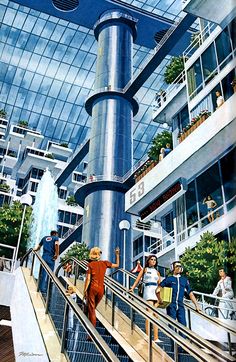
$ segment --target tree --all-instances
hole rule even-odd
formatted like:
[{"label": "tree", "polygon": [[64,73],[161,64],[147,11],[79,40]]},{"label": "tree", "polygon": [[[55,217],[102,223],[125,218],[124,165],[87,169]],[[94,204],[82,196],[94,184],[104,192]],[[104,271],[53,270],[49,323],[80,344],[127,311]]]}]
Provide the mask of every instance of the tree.
[{"label": "tree", "polygon": [[[0,242],[7,245],[12,246],[17,246],[18,237],[20,229],[21,221],[22,219],[23,207],[19,201],[14,201],[12,205],[4,204],[0,209]],[[27,207],[26,210],[23,227],[19,249],[19,254],[24,255],[27,249],[27,242],[29,235],[30,226],[31,220],[31,215],[32,209],[29,207]],[[4,249],[4,253],[7,257],[12,258],[12,252],[8,248]]]},{"label": "tree", "polygon": [[[184,69],[184,57],[182,56],[178,56],[180,57],[173,57],[170,62],[166,67],[166,69],[164,73],[164,77],[165,81],[167,84],[171,84],[175,82],[176,79],[181,73]],[[181,79],[176,83],[181,83],[184,81]]]},{"label": "tree", "polygon": [[88,260],[89,256],[89,250],[88,246],[84,243],[77,243],[72,246],[71,247],[61,259],[60,262],[63,262],[71,257],[74,257],[79,260]]},{"label": "tree", "polygon": [[196,291],[207,293],[212,293],[219,279],[218,270],[222,267],[226,269],[229,274],[235,273],[236,269],[236,256],[235,252],[236,248],[236,238],[232,242],[220,241],[210,232],[206,232],[201,237],[195,248],[191,249],[187,248],[184,254],[181,258],[181,262],[184,267],[184,271],[190,281],[191,287]]},{"label": "tree", "polygon": [[159,160],[159,156],[161,148],[165,148],[167,143],[169,143],[171,146],[172,149],[172,134],[168,131],[163,131],[155,136],[152,141],[152,145],[148,152],[148,155],[150,159],[155,160]]}]

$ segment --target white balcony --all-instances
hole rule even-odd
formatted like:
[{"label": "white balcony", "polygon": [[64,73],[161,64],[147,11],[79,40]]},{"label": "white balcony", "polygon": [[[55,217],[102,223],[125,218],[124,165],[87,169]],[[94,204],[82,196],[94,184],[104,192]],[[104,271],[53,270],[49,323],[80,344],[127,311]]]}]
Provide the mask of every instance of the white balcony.
[{"label": "white balcony", "polygon": [[41,133],[30,129],[15,125],[11,125],[9,133],[6,138],[6,142],[8,142],[11,138],[11,146],[15,149],[13,150],[18,150],[20,144],[24,147],[30,146],[38,148],[40,144],[44,138],[45,137],[40,134]]},{"label": "white balcony", "polygon": [[217,2],[214,0],[182,0],[182,9],[186,12],[197,16],[201,18],[220,25],[223,27],[236,16],[236,3],[230,0],[226,1]]},{"label": "white balcony", "polygon": [[25,154],[21,164],[18,170],[18,174],[24,175],[28,173],[32,166],[36,168],[43,169],[49,168],[49,170],[53,170],[57,164],[57,160],[52,159],[45,156],[49,153],[46,151],[41,150],[31,147],[27,147],[25,151]]},{"label": "white balcony", "polygon": [[57,159],[57,156],[62,157],[65,159],[69,159],[67,158],[72,154],[73,150],[69,148],[61,146],[60,144],[52,143],[50,143],[48,149],[49,152],[53,154]]},{"label": "white balcony", "polygon": [[9,155],[5,155],[5,157],[4,155],[0,161],[0,165],[5,168],[5,167],[8,168],[12,169],[14,167],[18,160],[18,158],[14,156]]},{"label": "white balcony", "polygon": [[[156,199],[180,178],[190,179],[207,167],[213,162],[218,159],[220,155],[224,153],[226,149],[235,143],[236,116],[235,111],[236,94],[234,94],[193,132],[181,143],[162,161],[158,164],[125,194],[125,210],[136,215]],[[156,215],[160,211],[156,207]]]}]

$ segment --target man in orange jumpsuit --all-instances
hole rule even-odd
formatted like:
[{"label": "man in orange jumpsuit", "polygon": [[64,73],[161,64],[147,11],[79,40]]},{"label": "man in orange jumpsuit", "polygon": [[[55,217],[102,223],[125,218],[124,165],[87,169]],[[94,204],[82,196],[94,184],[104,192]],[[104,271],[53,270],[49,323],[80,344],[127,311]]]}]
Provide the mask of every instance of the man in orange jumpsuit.
[{"label": "man in orange jumpsuit", "polygon": [[104,294],[104,278],[107,268],[115,268],[119,267],[119,261],[120,251],[117,247],[115,251],[116,259],[116,263],[114,264],[109,261],[102,261],[100,260],[102,252],[100,248],[95,247],[90,250],[88,267],[86,277],[84,288],[84,297],[87,301],[88,309],[88,317],[92,324],[96,327],[96,317],[95,310],[97,306],[101,300]]}]

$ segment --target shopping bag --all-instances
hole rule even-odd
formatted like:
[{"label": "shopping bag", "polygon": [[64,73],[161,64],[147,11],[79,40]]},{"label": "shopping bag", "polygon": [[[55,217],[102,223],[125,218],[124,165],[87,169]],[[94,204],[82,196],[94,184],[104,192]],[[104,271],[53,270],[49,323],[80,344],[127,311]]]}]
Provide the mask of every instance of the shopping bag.
[{"label": "shopping bag", "polygon": [[141,282],[138,287],[138,295],[141,297],[143,297],[144,289],[144,284]]},{"label": "shopping bag", "polygon": [[168,287],[163,287],[165,288],[161,288],[160,295],[161,300],[162,298],[162,304],[160,304],[159,303],[158,308],[165,308],[171,303],[172,299],[172,288]]}]

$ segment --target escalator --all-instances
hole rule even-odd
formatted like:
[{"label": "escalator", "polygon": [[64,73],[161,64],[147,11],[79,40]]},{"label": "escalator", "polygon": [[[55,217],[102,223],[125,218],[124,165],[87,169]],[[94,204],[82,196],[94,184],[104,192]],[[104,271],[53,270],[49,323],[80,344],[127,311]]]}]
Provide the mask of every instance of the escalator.
[{"label": "escalator", "polygon": [[[83,284],[81,277],[86,269],[86,262],[79,262],[73,258],[69,259],[73,264],[74,275],[64,277],[62,265],[59,266],[54,275],[47,266],[39,255],[32,251],[33,258],[31,270],[33,270],[35,256],[40,261],[41,265],[46,271],[49,277],[47,293],[43,295],[46,311],[50,316],[61,344],[61,350],[69,361],[77,362],[82,361],[136,361],[177,361],[181,362],[208,361],[235,361],[235,358],[194,333],[169,317],[162,311],[157,311],[136,295],[129,293],[125,287],[115,279],[116,275],[105,277],[105,285],[106,293],[101,305],[101,311],[99,304],[96,330],[84,314],[81,308],[81,303]],[[65,291],[68,284],[76,285],[77,291],[77,303],[67,297]],[[160,346],[152,342],[152,331],[155,324],[159,330],[159,337],[163,342]],[[122,269],[116,272],[126,276],[125,281],[127,288],[132,281],[127,272]],[[146,318],[149,322],[149,337],[143,333]],[[71,312],[73,313],[73,327],[69,329],[68,319]],[[147,312],[147,306],[158,314],[158,318]],[[126,336],[122,338],[122,323],[125,327]],[[131,338],[136,335],[137,342]],[[212,354],[205,353],[204,348]],[[37,284],[39,291],[39,276]],[[179,335],[180,331],[185,337]],[[24,258],[22,265],[26,259]]]}]

